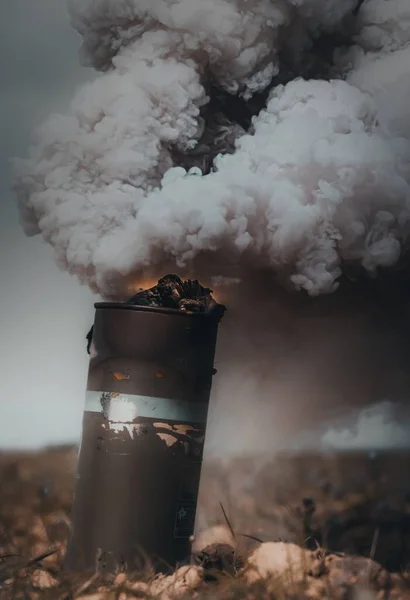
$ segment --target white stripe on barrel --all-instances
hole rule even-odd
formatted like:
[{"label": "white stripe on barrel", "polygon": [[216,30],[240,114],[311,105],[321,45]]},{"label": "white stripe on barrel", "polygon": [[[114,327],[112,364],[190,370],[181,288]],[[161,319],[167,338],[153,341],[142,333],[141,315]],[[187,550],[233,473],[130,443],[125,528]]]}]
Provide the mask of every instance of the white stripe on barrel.
[{"label": "white stripe on barrel", "polygon": [[92,412],[104,412],[107,417],[110,421],[123,422],[131,422],[139,417],[170,421],[196,423],[202,423],[206,422],[208,406],[206,403],[202,403],[156,397],[138,395],[98,391],[87,391],[86,395],[85,410]]}]

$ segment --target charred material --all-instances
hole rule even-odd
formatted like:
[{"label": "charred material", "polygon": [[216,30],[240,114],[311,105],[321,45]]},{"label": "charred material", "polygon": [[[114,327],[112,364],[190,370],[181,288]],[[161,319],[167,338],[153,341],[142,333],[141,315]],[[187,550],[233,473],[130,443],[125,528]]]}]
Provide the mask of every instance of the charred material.
[{"label": "charred material", "polygon": [[[212,296],[212,290],[201,285],[198,280],[182,280],[177,274],[168,274],[158,280],[157,284],[151,288],[139,291],[125,302],[126,305],[141,306],[155,308],[165,308],[177,310],[190,314],[195,313],[202,313],[211,314],[216,318],[221,318],[226,308],[222,305],[217,303]],[[93,326],[86,336],[87,342],[87,353],[90,354],[93,334]]]},{"label": "charred material", "polygon": [[205,581],[211,582],[217,580],[221,573],[233,576],[244,566],[245,562],[236,549],[228,544],[218,543],[214,543],[207,546],[202,550],[193,555],[193,563],[204,568],[205,574]]},{"label": "charred material", "polygon": [[216,310],[221,312],[221,305],[217,304],[212,297],[212,290],[208,288],[204,288],[197,280],[188,280],[184,281],[177,275],[173,274],[169,274],[158,280],[158,284],[147,290],[142,290],[138,292],[125,303],[140,306],[160,307],[169,308],[195,313],[210,313]]}]

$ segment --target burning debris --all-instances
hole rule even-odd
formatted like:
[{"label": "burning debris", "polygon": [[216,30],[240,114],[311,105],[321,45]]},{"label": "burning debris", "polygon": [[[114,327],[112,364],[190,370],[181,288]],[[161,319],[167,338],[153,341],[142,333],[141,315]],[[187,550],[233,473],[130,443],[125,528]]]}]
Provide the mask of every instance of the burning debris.
[{"label": "burning debris", "polygon": [[184,311],[191,313],[210,313],[216,310],[223,312],[224,307],[216,303],[212,296],[212,290],[208,288],[204,288],[197,280],[188,280],[184,281],[177,275],[173,274],[169,274],[159,279],[157,284],[149,289],[140,291],[125,302],[128,304],[142,306],[169,308]]},{"label": "burning debris", "polygon": [[[226,307],[216,302],[212,296],[212,290],[204,287],[196,280],[182,280],[177,274],[168,274],[161,278],[156,285],[148,289],[139,291],[125,302],[126,305],[138,306],[156,308],[165,308],[177,310],[190,314],[195,314],[202,313],[211,314],[217,318],[223,315]],[[93,326],[86,336],[87,342],[87,353],[90,354],[93,334]]]}]

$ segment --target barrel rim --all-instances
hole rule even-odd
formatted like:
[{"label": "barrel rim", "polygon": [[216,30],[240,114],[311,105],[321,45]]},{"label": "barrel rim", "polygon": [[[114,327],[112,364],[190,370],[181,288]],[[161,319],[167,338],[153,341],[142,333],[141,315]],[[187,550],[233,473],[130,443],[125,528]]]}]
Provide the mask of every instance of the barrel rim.
[{"label": "barrel rim", "polygon": [[212,319],[217,319],[217,316],[212,313],[195,313],[183,311],[176,309],[164,307],[154,307],[135,305],[118,302],[98,302],[94,304],[94,309],[103,309],[126,310],[137,312],[144,312],[162,314],[166,314],[189,318],[196,317]]}]

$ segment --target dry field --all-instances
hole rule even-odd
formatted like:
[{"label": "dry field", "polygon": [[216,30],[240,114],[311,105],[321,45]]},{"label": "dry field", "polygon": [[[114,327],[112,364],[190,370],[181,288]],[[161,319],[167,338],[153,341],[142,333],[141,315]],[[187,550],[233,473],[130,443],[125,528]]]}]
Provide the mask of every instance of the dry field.
[{"label": "dry field", "polygon": [[125,600],[129,598],[197,598],[201,599],[320,598],[410,598],[410,579],[407,574],[410,561],[410,453],[394,453],[374,455],[354,454],[334,456],[316,455],[281,456],[269,461],[241,458],[227,464],[205,461],[201,486],[195,566],[184,568],[171,577],[154,577],[149,570],[129,576],[120,573],[104,576],[97,573],[90,579],[83,576],[68,576],[61,569],[69,527],[69,512],[73,489],[76,452],[71,448],[60,448],[29,455],[5,454],[0,456],[0,600],[67,600],[74,598],[89,600]]}]

